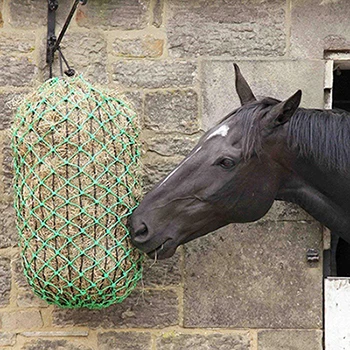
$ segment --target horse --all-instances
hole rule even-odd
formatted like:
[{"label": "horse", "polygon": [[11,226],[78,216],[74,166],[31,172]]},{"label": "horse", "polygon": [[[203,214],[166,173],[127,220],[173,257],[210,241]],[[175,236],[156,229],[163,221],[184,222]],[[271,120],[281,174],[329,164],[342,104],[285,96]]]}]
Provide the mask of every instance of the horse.
[{"label": "horse", "polygon": [[231,223],[243,223],[256,221],[267,213],[275,200],[296,203],[318,221],[334,232],[344,245],[350,247],[350,113],[342,110],[331,110],[309,109],[299,107],[302,95],[301,89],[284,101],[269,97],[257,99],[240,71],[238,65],[234,64],[236,90],[242,106],[231,112],[203,136],[185,159],[168,175],[157,184],[144,198],[129,219],[131,242],[151,258],[165,259],[171,257],[179,246]]}]

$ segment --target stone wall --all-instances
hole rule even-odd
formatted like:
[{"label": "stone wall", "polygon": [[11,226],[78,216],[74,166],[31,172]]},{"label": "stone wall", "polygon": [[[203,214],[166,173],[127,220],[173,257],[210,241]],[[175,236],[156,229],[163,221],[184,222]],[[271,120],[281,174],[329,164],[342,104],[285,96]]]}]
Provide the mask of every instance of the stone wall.
[{"label": "stone wall", "polygon": [[[322,350],[322,262],[311,265],[306,261],[306,249],[311,248],[322,250],[322,228],[303,212],[292,206],[277,203],[264,219],[254,224],[233,225],[181,247],[173,258],[163,262],[147,261],[143,282],[124,303],[99,311],[61,309],[47,305],[32,294],[22,273],[14,221],[11,190],[12,168],[8,134],[15,106],[24,94],[48,77],[48,68],[45,62],[46,0],[0,0],[0,326],[0,348],[31,350],[48,349],[86,350],[90,349],[147,350],[217,349],[224,350]],[[112,88],[121,87],[135,103],[143,126],[145,185],[146,190],[163,176],[191,149],[203,132],[239,104],[235,94],[232,62],[237,62],[257,94],[285,98],[300,88],[303,92],[303,106],[310,107],[323,107],[324,50],[350,50],[350,30],[347,21],[350,17],[350,8],[347,0],[120,0],[90,0],[86,6],[79,9],[62,46],[70,63],[92,81]],[[59,0],[58,23],[62,24],[72,1]]]}]

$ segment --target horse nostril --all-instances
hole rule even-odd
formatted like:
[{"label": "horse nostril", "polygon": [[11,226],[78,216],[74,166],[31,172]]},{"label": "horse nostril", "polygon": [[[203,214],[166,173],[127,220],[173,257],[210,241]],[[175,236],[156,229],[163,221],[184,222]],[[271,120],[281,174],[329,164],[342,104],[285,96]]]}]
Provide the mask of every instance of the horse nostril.
[{"label": "horse nostril", "polygon": [[148,229],[147,227],[144,223],[142,224],[141,225],[137,231],[135,231],[135,237],[143,237],[147,235],[148,233]]}]

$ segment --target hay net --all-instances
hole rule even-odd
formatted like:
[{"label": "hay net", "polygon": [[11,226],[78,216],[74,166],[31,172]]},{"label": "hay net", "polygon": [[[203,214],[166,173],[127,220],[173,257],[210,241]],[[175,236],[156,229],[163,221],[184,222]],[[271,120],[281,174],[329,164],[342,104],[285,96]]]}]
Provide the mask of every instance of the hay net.
[{"label": "hay net", "polygon": [[19,107],[14,123],[12,144],[14,155],[15,178],[14,183],[17,220],[21,251],[25,274],[35,293],[48,302],[65,307],[101,308],[125,300],[141,277],[141,253],[131,246],[127,225],[127,218],[137,206],[141,188],[139,178],[139,157],[138,132],[135,114],[122,100],[94,88],[80,76],[72,79],[54,78],[45,83]]}]

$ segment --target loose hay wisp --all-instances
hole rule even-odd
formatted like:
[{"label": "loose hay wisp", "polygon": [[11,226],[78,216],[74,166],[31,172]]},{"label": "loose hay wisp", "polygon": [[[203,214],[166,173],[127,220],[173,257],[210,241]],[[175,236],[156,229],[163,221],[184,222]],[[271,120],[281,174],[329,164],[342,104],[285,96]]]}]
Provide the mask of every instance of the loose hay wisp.
[{"label": "loose hay wisp", "polygon": [[137,205],[141,190],[139,179],[139,151],[136,115],[122,100],[95,89],[80,76],[71,80],[55,78],[47,82],[18,108],[13,130],[13,143],[15,174],[15,205],[17,213],[17,223],[25,273],[36,294],[49,302],[65,307],[79,307],[100,308],[125,299],[141,277],[141,254],[131,246],[126,225],[128,217]]}]

